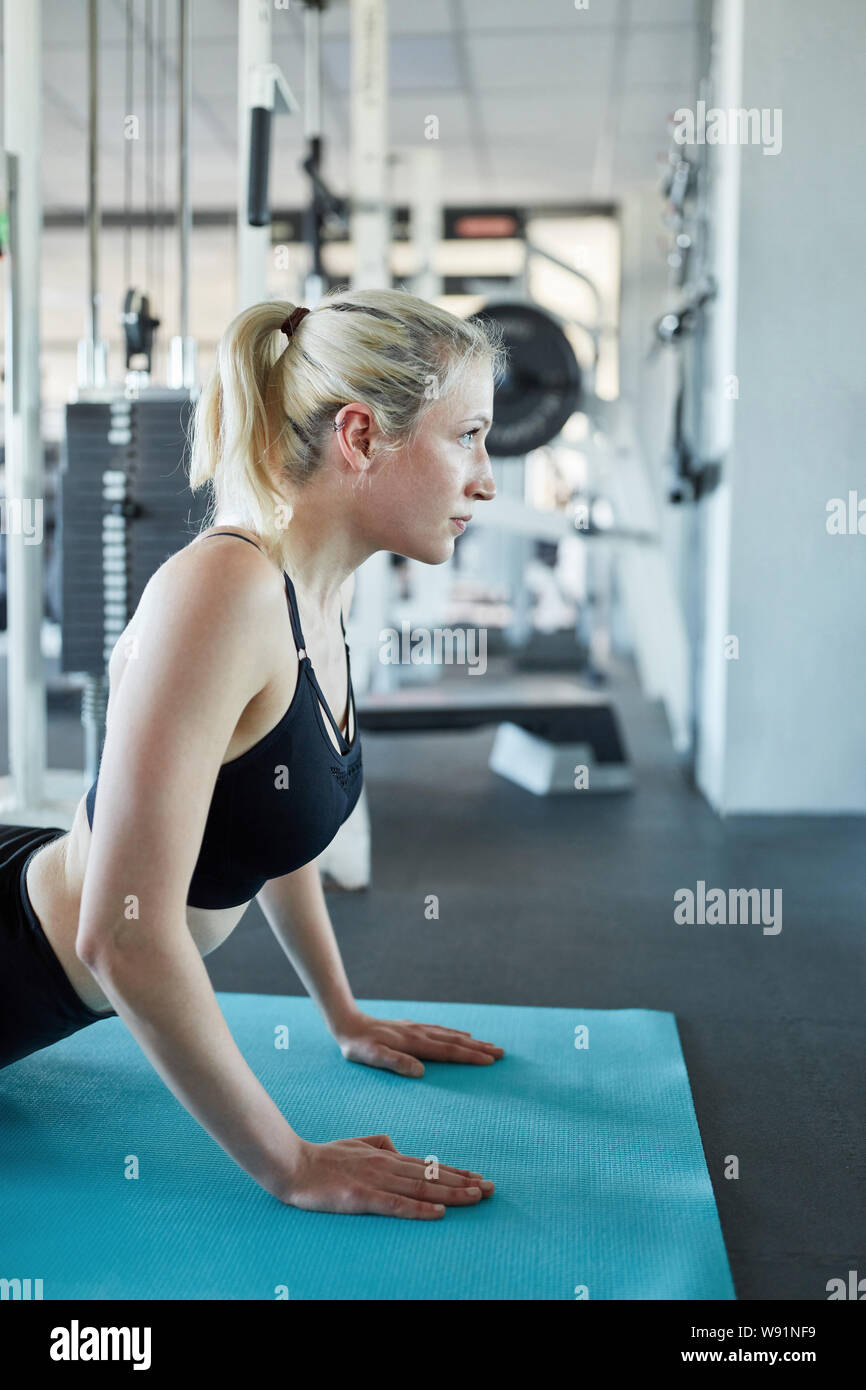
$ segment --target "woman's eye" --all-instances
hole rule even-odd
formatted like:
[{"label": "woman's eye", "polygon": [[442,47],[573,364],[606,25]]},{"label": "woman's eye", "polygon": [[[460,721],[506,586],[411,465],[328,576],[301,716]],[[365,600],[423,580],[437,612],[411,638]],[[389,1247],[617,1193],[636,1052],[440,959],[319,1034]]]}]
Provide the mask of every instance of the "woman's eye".
[{"label": "woman's eye", "polygon": [[477,427],[473,429],[465,432],[460,436],[461,440],[468,436],[470,439],[475,435],[480,432],[480,428]]}]

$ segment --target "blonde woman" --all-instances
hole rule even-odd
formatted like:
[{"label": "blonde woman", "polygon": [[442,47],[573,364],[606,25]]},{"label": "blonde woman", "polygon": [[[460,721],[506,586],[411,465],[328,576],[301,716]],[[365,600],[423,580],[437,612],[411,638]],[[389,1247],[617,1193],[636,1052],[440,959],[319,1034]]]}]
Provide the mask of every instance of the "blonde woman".
[{"label": "blonde woman", "polygon": [[245,1063],[220,1010],[201,958],[227,939],[254,896],[347,1059],[412,1077],[423,1075],[423,1059],[489,1066],[504,1050],[458,1030],[366,1016],[354,1002],[328,915],[316,860],[358,801],[363,768],[343,622],[358,565],[380,549],[439,565],[452,557],[455,538],[495,490],[484,442],[491,422],[494,380],[505,364],[500,336],[487,324],[463,321],[401,290],[331,292],[314,310],[264,301],[239,314],[224,333],[212,375],[196,406],[191,452],[191,486],[213,489],[207,528],[154,573],[109,663],[110,694],[99,778],[78,807],[71,830],[0,826],[0,1067],[108,1016],[120,1016],[170,1091],[246,1172],[280,1201],[306,1209],[436,1220],[448,1206],[473,1205],[493,1189],[478,1173],[442,1165],[436,1182],[425,1179],[423,1159],[400,1153],[386,1134],[311,1144],[296,1133]]}]

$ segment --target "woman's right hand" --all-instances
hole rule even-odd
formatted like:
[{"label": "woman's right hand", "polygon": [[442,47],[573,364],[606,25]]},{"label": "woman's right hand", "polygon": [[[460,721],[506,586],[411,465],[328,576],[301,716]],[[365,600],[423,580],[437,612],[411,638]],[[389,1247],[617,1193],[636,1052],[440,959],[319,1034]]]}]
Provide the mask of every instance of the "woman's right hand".
[{"label": "woman's right hand", "polygon": [[343,1139],[321,1144],[302,1141],[288,1181],[276,1194],[284,1203],[306,1210],[353,1214],[367,1213],[413,1219],[440,1219],[446,1206],[470,1207],[492,1193],[494,1184],[469,1171],[438,1163],[436,1179],[424,1176],[434,1162],[402,1154],[385,1133],[358,1138]]}]

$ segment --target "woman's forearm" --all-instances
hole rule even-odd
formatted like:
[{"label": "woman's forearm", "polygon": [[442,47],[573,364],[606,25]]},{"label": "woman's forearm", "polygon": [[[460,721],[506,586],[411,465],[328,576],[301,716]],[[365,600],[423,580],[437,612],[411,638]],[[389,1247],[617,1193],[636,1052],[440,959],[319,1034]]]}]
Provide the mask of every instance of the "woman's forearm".
[{"label": "woman's forearm", "polygon": [[296,871],[266,883],[257,896],[257,900],[268,922],[299,977],[333,1032],[359,1012],[351,990],[327,908],[318,863],[314,860]]},{"label": "woman's forearm", "polygon": [[278,1196],[285,1191],[303,1144],[243,1058],[224,1019],[200,955],[184,923],[170,937],[125,934],[122,943],[116,941],[79,952],[113,1006],[169,1089],[216,1141],[259,1185]]}]

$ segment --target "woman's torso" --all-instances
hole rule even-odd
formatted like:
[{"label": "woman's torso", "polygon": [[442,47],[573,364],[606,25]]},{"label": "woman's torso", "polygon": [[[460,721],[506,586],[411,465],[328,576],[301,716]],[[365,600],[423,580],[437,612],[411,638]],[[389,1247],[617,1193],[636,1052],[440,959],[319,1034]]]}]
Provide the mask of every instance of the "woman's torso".
[{"label": "woman's torso", "polygon": [[[35,912],[52,947],[77,994],[93,1009],[103,1013],[113,1007],[84,963],[77,956],[75,947],[81,898],[91,836],[86,809],[86,797],[81,796],[70,832],[40,849],[28,864],[27,887]],[[287,609],[281,624],[277,607],[274,622],[274,642],[267,644],[274,654],[273,669],[263,673],[263,686],[244,710],[226,750],[223,765],[253,748],[275,725],[285,712],[299,679],[299,665]],[[353,726],[347,728],[348,704],[345,652],[342,636],[336,646],[333,635],[315,631],[305,619],[304,630],[322,692],[344,736],[352,742],[357,734]],[[243,915],[249,903],[213,910],[186,905],[186,921],[199,952],[205,956],[226,940]],[[112,698],[124,677],[128,656],[134,648],[135,614],[116,644],[109,665],[109,697],[106,720],[111,718]],[[258,542],[256,534],[241,527],[222,526],[213,528],[190,544],[199,545],[209,536],[230,531]],[[328,728],[335,752],[341,752]]]}]

